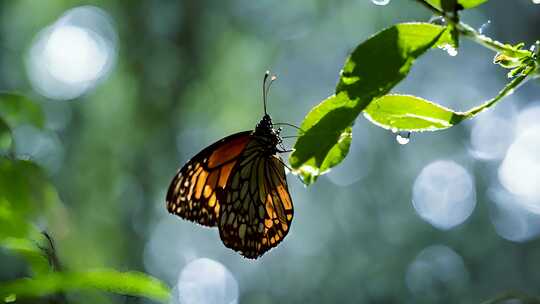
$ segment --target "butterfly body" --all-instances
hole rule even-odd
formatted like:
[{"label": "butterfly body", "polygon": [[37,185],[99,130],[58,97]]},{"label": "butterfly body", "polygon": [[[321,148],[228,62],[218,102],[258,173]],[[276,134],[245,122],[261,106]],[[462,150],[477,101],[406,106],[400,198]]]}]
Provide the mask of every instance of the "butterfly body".
[{"label": "butterfly body", "polygon": [[265,114],[253,131],[240,132],[224,138],[204,149],[181,168],[172,181],[167,194],[167,208],[169,212],[202,225],[212,227],[218,227],[221,239],[226,246],[249,258],[257,258],[276,245],[287,235],[293,216],[293,208],[287,185],[283,162],[278,154],[281,141],[278,130],[274,129],[270,116]]}]

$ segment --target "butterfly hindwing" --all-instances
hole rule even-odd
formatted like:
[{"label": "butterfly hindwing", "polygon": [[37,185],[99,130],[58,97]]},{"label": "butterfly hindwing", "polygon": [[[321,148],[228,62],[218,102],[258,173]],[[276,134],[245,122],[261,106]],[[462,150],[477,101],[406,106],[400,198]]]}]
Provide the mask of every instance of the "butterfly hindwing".
[{"label": "butterfly hindwing", "polygon": [[224,190],[218,189],[218,197],[221,203],[218,225],[221,239],[226,246],[239,252],[247,258],[257,258],[279,243],[288,233],[293,216],[293,208],[287,185],[284,166],[279,156],[269,153],[263,139],[254,136],[240,156],[230,174],[228,183]]},{"label": "butterfly hindwing", "polygon": [[229,136],[211,145],[203,150],[183,166],[176,175],[172,181],[167,193],[167,210],[171,213],[177,214],[181,217],[205,226],[216,226],[218,218],[220,214],[221,202],[217,194],[218,189],[222,189],[226,186],[232,170],[235,166],[240,156],[244,151],[251,138],[251,131],[246,131]]}]

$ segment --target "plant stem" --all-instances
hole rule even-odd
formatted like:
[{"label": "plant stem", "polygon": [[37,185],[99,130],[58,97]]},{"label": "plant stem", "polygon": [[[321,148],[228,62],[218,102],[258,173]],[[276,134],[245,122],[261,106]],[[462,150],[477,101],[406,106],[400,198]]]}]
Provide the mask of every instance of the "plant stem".
[{"label": "plant stem", "polygon": [[503,53],[509,56],[514,57],[520,58],[521,57],[530,56],[531,52],[527,50],[517,50],[511,46],[499,42],[479,33],[468,25],[461,22],[459,22],[456,26],[460,33],[465,36],[489,49],[490,49],[496,52]]},{"label": "plant stem", "polygon": [[468,111],[463,113],[467,118],[471,118],[484,110],[489,108],[495,104],[503,98],[513,93],[519,86],[523,84],[525,79],[531,74],[534,73],[532,69],[528,74],[520,75],[518,76],[509,83],[493,98],[478,106],[473,108]]},{"label": "plant stem", "polygon": [[531,56],[531,52],[526,50],[517,50],[513,47],[502,43],[492,39],[479,33],[474,29],[470,26],[464,23],[460,22],[456,22],[455,19],[447,15],[446,12],[440,10],[430,4],[424,0],[414,0],[419,3],[431,11],[435,14],[443,17],[450,23],[454,25],[462,35],[493,51],[503,53],[511,57],[519,57]]}]

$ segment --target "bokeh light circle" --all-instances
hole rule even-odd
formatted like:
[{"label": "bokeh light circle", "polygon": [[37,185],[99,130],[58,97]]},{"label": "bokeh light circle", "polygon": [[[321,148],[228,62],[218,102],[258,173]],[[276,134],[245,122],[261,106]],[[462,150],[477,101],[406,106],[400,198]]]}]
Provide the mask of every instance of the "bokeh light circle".
[{"label": "bokeh light circle", "polygon": [[416,211],[422,218],[430,223],[437,228],[444,230],[450,229],[464,222],[471,214],[476,204],[476,196],[472,177],[463,167],[452,161],[441,160],[433,162],[425,167],[418,176],[415,181],[413,188],[413,205]]},{"label": "bokeh light circle", "polygon": [[13,129],[13,136],[15,144],[15,152],[17,157],[23,159],[28,159],[33,161],[44,167],[49,173],[53,174],[57,173],[60,169],[64,160],[65,151],[62,142],[56,133],[46,130],[41,130],[35,127],[28,125],[22,125]]},{"label": "bokeh light circle", "polygon": [[178,292],[178,299],[181,304],[233,304],[238,302],[239,290],[237,281],[228,269],[220,263],[211,259],[205,258],[201,258],[193,261],[185,266],[181,273],[177,284]]},{"label": "bokeh light circle", "polygon": [[540,122],[538,118],[540,114],[540,105],[536,103],[521,111],[518,116],[516,123],[516,138],[509,148],[505,157],[499,168],[498,173],[499,180],[503,187],[512,194],[518,197],[515,201],[533,213],[540,214]]},{"label": "bokeh light circle", "polygon": [[495,160],[503,158],[514,137],[514,131],[510,120],[494,114],[485,113],[489,115],[483,115],[474,121],[474,124],[471,130],[470,140],[472,156],[478,159],[485,160]]},{"label": "bokeh light circle", "polygon": [[499,179],[502,185],[510,192],[523,198],[522,203],[533,212],[540,214],[540,126],[535,126],[521,133],[510,147],[507,154],[499,168]]},{"label": "bokeh light circle", "polygon": [[81,6],[67,11],[53,24],[47,27],[37,34],[29,51],[26,62],[27,74],[34,89],[42,95],[48,98],[60,100],[67,100],[77,98],[94,87],[109,74],[116,60],[117,44],[116,32],[110,16],[102,9],[92,6]]},{"label": "bokeh light circle", "polygon": [[[70,84],[92,81],[99,76],[106,64],[107,60],[107,54],[100,45],[104,43],[101,37],[91,32],[76,26],[67,25],[61,26],[52,31],[45,46],[44,54],[47,67],[53,77],[63,82]],[[69,48],[66,44],[72,44]]]},{"label": "bokeh light circle", "polygon": [[430,297],[435,300],[446,295],[450,292],[455,292],[466,287],[468,282],[468,273],[463,260],[460,255],[450,248],[443,245],[434,245],[426,248],[419,253],[415,259],[409,266],[406,273],[406,285],[415,296]]},{"label": "bokeh light circle", "polygon": [[521,198],[510,193],[501,187],[488,189],[488,196],[492,202],[490,205],[490,219],[494,227],[497,234],[504,239],[515,242],[525,242],[535,238],[540,234],[540,214],[536,214],[532,212],[522,204]]}]

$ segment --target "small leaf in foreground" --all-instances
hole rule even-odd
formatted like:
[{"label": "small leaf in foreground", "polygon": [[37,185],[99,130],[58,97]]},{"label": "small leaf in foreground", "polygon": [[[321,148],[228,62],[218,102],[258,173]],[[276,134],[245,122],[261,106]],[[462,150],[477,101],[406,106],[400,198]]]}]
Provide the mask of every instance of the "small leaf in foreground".
[{"label": "small leaf in foreground", "polygon": [[523,84],[525,79],[534,71],[530,68],[527,74],[520,75],[514,79],[508,84],[493,98],[465,112],[458,112],[444,107],[435,103],[416,96],[395,94],[386,95],[373,101],[364,111],[365,117],[373,123],[383,128],[395,131],[411,131],[416,132],[442,130],[453,126],[466,119],[472,118],[495,104],[503,98],[513,93],[516,88]]},{"label": "small leaf in foreground", "polygon": [[145,297],[163,302],[168,302],[170,295],[169,288],[162,282],[155,278],[143,273],[135,272],[120,272],[113,270],[106,269],[102,270],[95,270],[84,272],[57,272],[31,278],[26,278],[0,284],[0,298],[3,298],[14,295],[18,298],[30,298],[41,297],[61,292],[68,292],[81,291],[93,289],[125,295],[138,296]]},{"label": "small leaf in foreground", "polygon": [[421,98],[409,95],[389,94],[372,101],[364,111],[364,116],[373,123],[383,128],[393,130],[416,131],[434,131],[448,128],[462,121],[466,116],[462,113],[457,112]]}]

